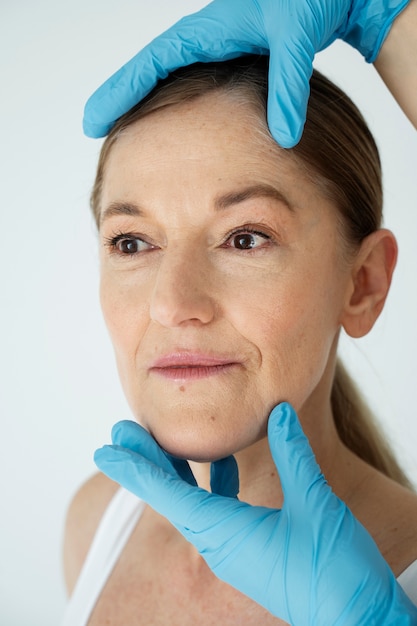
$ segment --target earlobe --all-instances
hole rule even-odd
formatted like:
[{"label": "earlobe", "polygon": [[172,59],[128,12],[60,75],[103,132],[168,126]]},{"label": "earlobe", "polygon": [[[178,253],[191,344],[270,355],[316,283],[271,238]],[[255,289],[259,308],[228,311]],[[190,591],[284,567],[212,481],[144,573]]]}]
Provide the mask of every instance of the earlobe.
[{"label": "earlobe", "polygon": [[388,229],[380,229],[367,236],[363,241],[352,268],[351,280],[341,321],[342,326],[349,336],[356,338],[366,335],[372,328],[383,308],[389,290],[394,269],[396,264],[398,248],[394,235]]}]

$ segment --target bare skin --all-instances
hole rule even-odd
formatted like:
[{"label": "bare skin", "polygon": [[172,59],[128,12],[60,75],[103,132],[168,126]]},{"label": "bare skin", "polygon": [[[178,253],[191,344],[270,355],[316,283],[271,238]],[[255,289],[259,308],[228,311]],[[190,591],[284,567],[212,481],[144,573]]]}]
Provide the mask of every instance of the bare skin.
[{"label": "bare skin", "polygon": [[374,64],[378,72],[404,112],[417,129],[417,39],[416,35],[417,29],[417,0],[412,0],[400,14],[393,24],[388,36]]}]

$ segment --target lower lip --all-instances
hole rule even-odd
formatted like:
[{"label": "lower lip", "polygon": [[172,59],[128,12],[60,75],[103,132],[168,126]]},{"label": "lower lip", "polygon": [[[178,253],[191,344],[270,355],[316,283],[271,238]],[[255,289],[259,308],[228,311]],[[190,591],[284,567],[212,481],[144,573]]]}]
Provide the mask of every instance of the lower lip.
[{"label": "lower lip", "polygon": [[222,374],[237,366],[237,363],[227,363],[211,366],[196,366],[166,367],[160,368],[156,367],[151,369],[150,372],[170,380],[179,381],[198,380]]}]

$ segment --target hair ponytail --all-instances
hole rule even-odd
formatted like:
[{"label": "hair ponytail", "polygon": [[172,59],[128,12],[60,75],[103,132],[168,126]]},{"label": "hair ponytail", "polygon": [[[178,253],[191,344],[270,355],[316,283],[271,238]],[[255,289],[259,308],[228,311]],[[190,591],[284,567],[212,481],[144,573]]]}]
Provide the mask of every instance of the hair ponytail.
[{"label": "hair ponytail", "polygon": [[364,461],[395,481],[408,488],[412,488],[410,482],[398,463],[389,445],[381,427],[377,422],[356,386],[340,360],[337,360],[331,396],[331,402],[335,424],[340,438],[345,445]]}]

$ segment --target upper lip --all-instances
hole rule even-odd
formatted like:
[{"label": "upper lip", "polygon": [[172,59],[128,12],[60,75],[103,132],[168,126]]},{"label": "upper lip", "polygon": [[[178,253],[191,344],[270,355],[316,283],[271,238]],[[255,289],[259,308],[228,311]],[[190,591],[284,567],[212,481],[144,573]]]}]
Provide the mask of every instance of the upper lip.
[{"label": "upper lip", "polygon": [[150,365],[150,369],[198,367],[212,367],[241,362],[235,358],[231,356],[215,355],[192,351],[175,351],[162,355],[154,360]]}]

